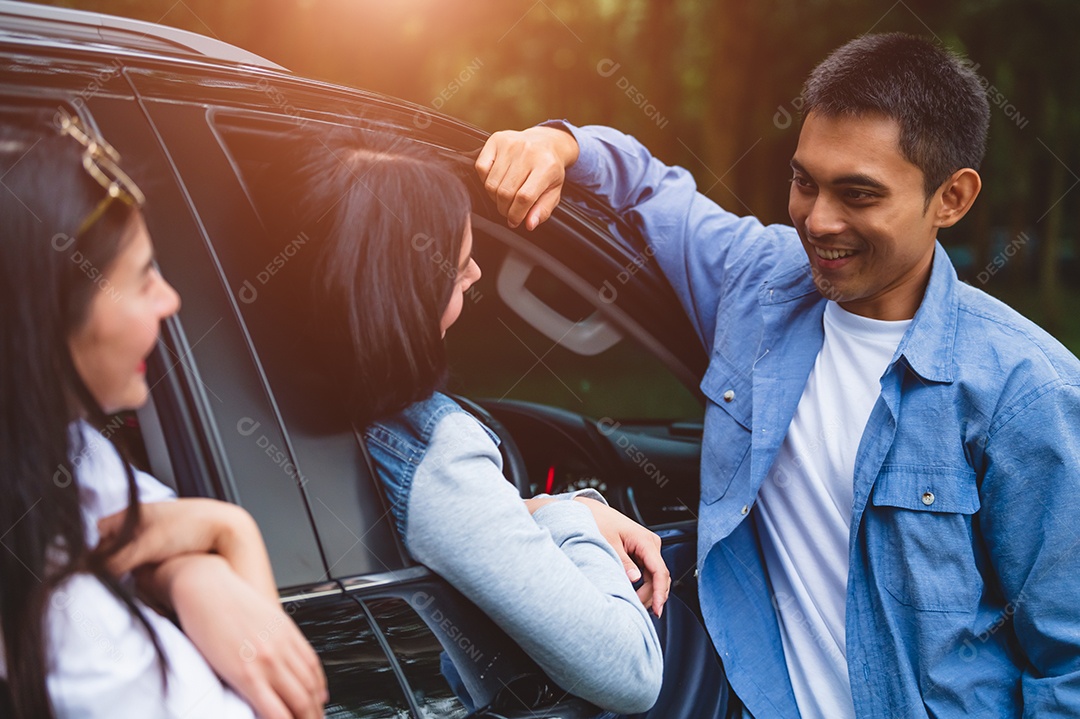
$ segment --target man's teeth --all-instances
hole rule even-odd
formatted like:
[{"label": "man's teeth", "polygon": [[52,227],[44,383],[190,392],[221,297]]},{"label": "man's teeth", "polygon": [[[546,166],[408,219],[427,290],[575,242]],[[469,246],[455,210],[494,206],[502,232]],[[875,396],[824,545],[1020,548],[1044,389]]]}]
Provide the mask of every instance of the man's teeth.
[{"label": "man's teeth", "polygon": [[815,252],[819,258],[830,260],[834,260],[850,256],[855,252],[851,250],[832,250],[815,247]]}]

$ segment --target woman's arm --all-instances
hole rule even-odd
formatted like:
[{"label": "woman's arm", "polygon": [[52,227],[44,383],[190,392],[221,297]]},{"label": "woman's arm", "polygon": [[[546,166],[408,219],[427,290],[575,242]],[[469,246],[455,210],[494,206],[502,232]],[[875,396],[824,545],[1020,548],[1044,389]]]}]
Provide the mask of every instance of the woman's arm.
[{"label": "woman's arm", "polygon": [[[665,564],[661,552],[661,539],[658,535],[610,507],[603,501],[576,493],[574,500],[582,503],[589,508],[600,532],[615,551],[632,582],[644,579],[641,585],[637,590],[637,594],[646,607],[651,607],[657,617],[662,616],[663,607],[669,597],[671,582],[670,573]],[[524,501],[531,514],[543,505],[553,501],[559,501],[557,497],[542,495]]]},{"label": "woman's arm", "polygon": [[[132,541],[110,558],[109,569],[118,576],[134,569],[141,593],[153,603],[175,613],[184,632],[216,672],[250,703],[260,717],[321,717],[326,695],[326,679],[317,656],[280,604],[270,564],[257,524],[245,510],[224,502],[196,498],[140,505],[140,522]],[[123,512],[101,519],[98,526],[103,538],[111,536],[122,526]]]},{"label": "woman's arm", "polygon": [[578,501],[554,501],[536,509],[533,516],[501,474],[499,451],[471,416],[455,412],[438,422],[430,446],[414,477],[408,506],[406,545],[415,558],[444,577],[498,623],[560,686],[609,710],[627,714],[647,710],[656,700],[662,679],[662,655],[653,624],[628,579],[619,558],[599,530],[588,508]]},{"label": "woman's arm", "polygon": [[[173,557],[192,553],[217,554],[226,560],[235,572],[266,598],[277,601],[277,590],[263,540],[254,519],[243,509],[230,503],[200,498],[187,498],[174,501],[141,504],[140,519],[134,539],[109,559],[108,568],[117,577],[144,565],[155,565]],[[119,532],[126,510],[99,520],[98,527],[102,539],[106,540]],[[167,598],[154,590],[154,585],[141,585],[141,589],[152,590],[151,599],[168,604]]]},{"label": "woman's arm", "polygon": [[150,580],[169,601],[184,632],[214,670],[247,701],[261,719],[317,719],[322,717],[327,695],[326,680],[319,658],[275,596],[271,600],[247,582],[221,557],[209,554],[188,554],[169,559],[153,568]]}]

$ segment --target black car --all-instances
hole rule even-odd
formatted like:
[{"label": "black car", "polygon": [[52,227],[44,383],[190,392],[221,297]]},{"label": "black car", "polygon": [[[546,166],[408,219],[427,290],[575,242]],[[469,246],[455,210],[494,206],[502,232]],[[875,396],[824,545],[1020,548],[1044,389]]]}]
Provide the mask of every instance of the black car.
[{"label": "black car", "polygon": [[0,1],[0,122],[21,112],[65,108],[109,138],[148,197],[145,214],[162,272],[183,296],[183,310],[167,321],[147,372],[153,398],[137,415],[115,419],[147,470],[185,496],[215,497],[242,505],[263,530],[284,605],[321,655],[330,686],[329,717],[590,717],[602,713],[558,688],[479,610],[404,552],[362,440],[356,434],[319,431],[324,405],[299,382],[311,359],[281,319],[289,310],[267,290],[307,238],[300,234],[283,245],[268,242],[272,199],[263,190],[271,163],[299,125],[311,130],[375,123],[413,142],[425,143],[460,164],[473,192],[475,251],[485,278],[469,292],[463,316],[449,336],[453,391],[502,437],[508,477],[526,495],[595,486],[617,508],[660,533],[675,585],[660,629],[666,656],[665,687],[651,716],[672,719],[714,716],[728,685],[700,620],[694,568],[703,401],[696,387],[708,356],[640,237],[624,221],[586,196],[569,196],[550,221],[528,236],[506,227],[469,168],[487,134],[452,118],[392,98],[296,77],[280,66],[224,43],[170,28],[84,12]]}]

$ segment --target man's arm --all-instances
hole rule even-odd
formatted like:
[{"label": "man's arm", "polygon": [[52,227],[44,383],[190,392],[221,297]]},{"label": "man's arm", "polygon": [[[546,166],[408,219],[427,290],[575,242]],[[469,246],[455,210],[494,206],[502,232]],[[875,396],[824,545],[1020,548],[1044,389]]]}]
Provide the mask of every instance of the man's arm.
[{"label": "man's arm", "polygon": [[682,303],[706,348],[712,345],[719,302],[728,284],[746,267],[753,246],[759,256],[768,251],[757,242],[767,231],[755,217],[737,217],[698,192],[693,176],[683,168],[666,166],[633,138],[610,128],[593,126],[580,128],[561,122],[517,132],[498,132],[490,137],[475,164],[487,190],[513,227],[523,221],[530,230],[549,217],[560,198],[565,182],[572,182],[602,199],[640,231],[650,247],[642,261],[655,258]]},{"label": "man's arm", "polygon": [[1080,604],[1080,534],[1075,519],[1080,513],[1080,386],[1059,384],[1041,390],[1018,411],[1003,413],[1001,427],[992,428],[986,451],[988,465],[981,489],[984,506],[980,514],[984,536],[1007,602],[1006,614],[1012,616],[1014,631],[1026,661],[1021,664],[1024,716],[1077,716],[1080,712],[1080,633],[1077,629],[1077,608]]},{"label": "man's arm", "polygon": [[560,200],[567,169],[577,161],[579,153],[578,143],[570,132],[553,127],[537,126],[521,131],[504,131],[494,133],[485,144],[474,165],[488,193],[496,203],[499,212],[506,217],[511,227],[517,227],[524,221],[530,231],[549,218]]}]

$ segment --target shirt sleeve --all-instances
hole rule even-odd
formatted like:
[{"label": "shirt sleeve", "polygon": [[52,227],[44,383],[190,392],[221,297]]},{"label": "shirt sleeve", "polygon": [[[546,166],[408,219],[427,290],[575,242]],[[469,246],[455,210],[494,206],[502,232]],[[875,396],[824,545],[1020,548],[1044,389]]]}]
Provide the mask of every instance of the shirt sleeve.
[{"label": "shirt sleeve", "polygon": [[564,689],[612,711],[629,714],[647,710],[656,700],[662,679],[662,660],[659,642],[652,622],[629,581],[619,559],[599,531],[587,507],[575,501],[559,501],[544,505],[531,516],[513,487],[501,476],[499,451],[471,416],[454,412],[438,422],[426,454],[414,477],[408,507],[406,542],[414,557],[442,576],[491,617]]},{"label": "shirt sleeve", "polygon": [[[79,481],[80,501],[86,526],[88,546],[97,546],[99,538],[97,521],[127,509],[129,499],[127,477],[122,459],[113,444],[87,423],[81,422],[77,424],[81,437],[71,461]],[[177,497],[172,490],[147,473],[132,468],[141,504],[173,500]]]},{"label": "shirt sleeve", "polygon": [[537,494],[534,498],[549,498],[561,501],[571,500],[577,497],[581,497],[591,499],[599,502],[609,507],[609,505],[605,497],[596,490],[592,488],[577,490],[550,495],[546,493]]},{"label": "shirt sleeve", "polygon": [[1004,615],[1011,616],[1019,647],[1027,660],[1018,662],[1023,669],[1021,684],[1025,717],[1059,717],[1080,715],[1080,634],[1077,630],[1077,608],[1080,604],[1080,534],[1075,519],[1080,513],[1080,386],[1059,383],[1045,388],[1019,410],[1004,416],[1001,428],[991,429],[986,451],[989,461],[980,492],[985,507],[979,514],[990,555],[1007,602]]},{"label": "shirt sleeve", "polygon": [[167,657],[168,675],[167,692],[163,687],[159,658],[145,628],[107,588],[90,575],[78,574],[65,581],[49,598],[48,619],[51,665],[47,681],[49,691],[57,716],[87,719],[178,719],[182,717],[219,717],[223,719],[255,719],[249,706],[223,684],[195,648],[176,626],[137,602],[152,627]]},{"label": "shirt sleeve", "polygon": [[544,124],[563,128],[574,136],[579,146],[579,158],[567,172],[567,180],[594,194],[641,231],[652,254],[675,291],[705,346],[710,347],[715,333],[718,305],[727,281],[749,257],[749,249],[766,230],[754,216],[740,217],[727,211],[698,191],[693,176],[684,168],[664,165],[634,138],[611,128],[599,126],[577,127],[565,121],[552,121]]}]

